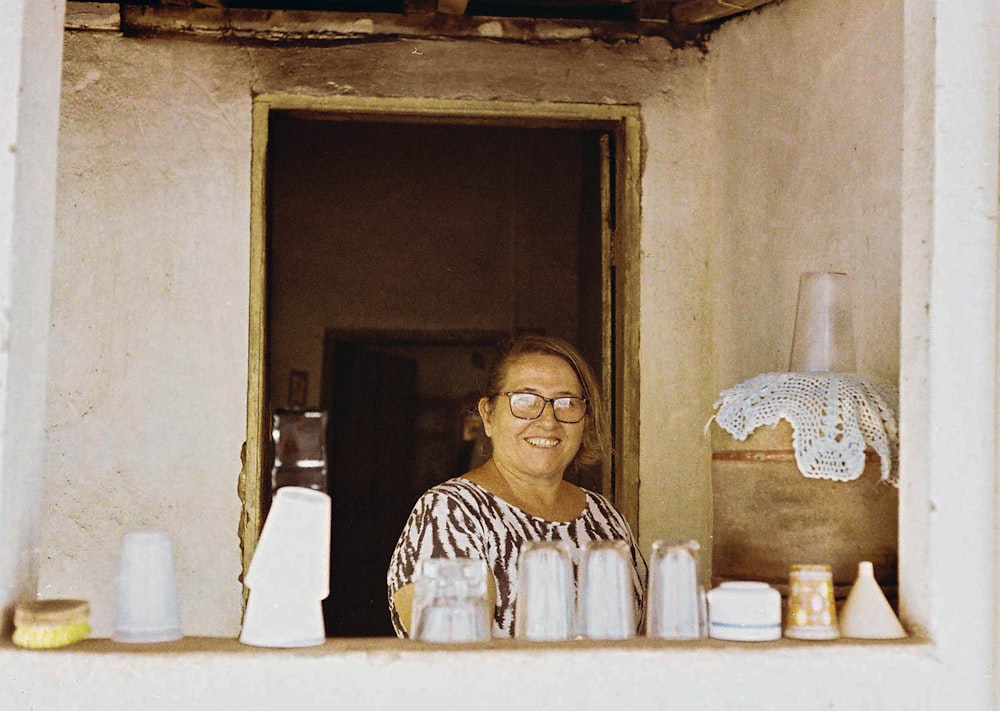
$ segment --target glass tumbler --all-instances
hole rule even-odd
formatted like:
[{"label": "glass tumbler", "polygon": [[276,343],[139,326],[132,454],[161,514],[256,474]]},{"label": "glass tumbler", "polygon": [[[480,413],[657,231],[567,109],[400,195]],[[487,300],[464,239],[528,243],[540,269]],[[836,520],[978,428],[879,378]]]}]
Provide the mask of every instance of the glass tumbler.
[{"label": "glass tumbler", "polygon": [[853,323],[851,280],[848,274],[839,272],[808,272],[801,275],[789,368],[789,372],[855,372],[856,362]]},{"label": "glass tumbler", "polygon": [[568,544],[560,542],[529,542],[522,546],[518,561],[518,584],[515,605],[515,637],[535,641],[552,641],[569,639],[574,635],[575,597],[572,554]]},{"label": "glass tumbler", "polygon": [[648,576],[647,621],[647,636],[667,639],[688,640],[704,638],[707,634],[706,594],[700,582],[700,544],[696,541],[672,544],[659,540],[653,543]]},{"label": "glass tumbler", "polygon": [[412,639],[430,642],[472,642],[489,640],[491,636],[491,612],[488,607],[486,563],[482,560],[433,558],[420,561],[414,579],[413,628]]},{"label": "glass tumbler", "polygon": [[579,600],[578,605],[580,632],[584,637],[595,639],[625,639],[635,636],[637,615],[632,577],[632,564],[628,545],[623,541],[602,541],[590,541],[584,547],[580,578]]}]

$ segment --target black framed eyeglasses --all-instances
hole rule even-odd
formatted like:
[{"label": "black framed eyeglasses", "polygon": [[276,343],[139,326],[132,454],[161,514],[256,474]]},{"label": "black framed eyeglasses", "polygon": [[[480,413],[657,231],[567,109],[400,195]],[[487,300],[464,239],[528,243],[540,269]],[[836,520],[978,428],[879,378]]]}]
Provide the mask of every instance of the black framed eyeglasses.
[{"label": "black framed eyeglasses", "polygon": [[588,400],[584,398],[569,396],[564,396],[553,398],[547,398],[535,393],[527,392],[504,392],[498,394],[508,397],[511,415],[520,419],[530,420],[538,418],[544,410],[546,404],[551,403],[554,417],[557,421],[568,424],[574,424],[580,422],[587,412]]}]

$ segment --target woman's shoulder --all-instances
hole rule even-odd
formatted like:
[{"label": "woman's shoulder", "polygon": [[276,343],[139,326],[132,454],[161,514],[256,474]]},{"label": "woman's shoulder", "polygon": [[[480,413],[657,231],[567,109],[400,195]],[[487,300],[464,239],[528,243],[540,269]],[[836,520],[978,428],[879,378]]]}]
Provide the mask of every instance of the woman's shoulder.
[{"label": "woman's shoulder", "polygon": [[611,501],[603,495],[590,489],[582,488],[587,498],[586,514],[592,517],[594,517],[620,525],[625,523],[624,518]]},{"label": "woman's shoulder", "polygon": [[606,507],[613,507],[609,499],[603,495],[591,489],[583,487],[577,487],[581,489],[587,498],[588,502],[599,504]]}]

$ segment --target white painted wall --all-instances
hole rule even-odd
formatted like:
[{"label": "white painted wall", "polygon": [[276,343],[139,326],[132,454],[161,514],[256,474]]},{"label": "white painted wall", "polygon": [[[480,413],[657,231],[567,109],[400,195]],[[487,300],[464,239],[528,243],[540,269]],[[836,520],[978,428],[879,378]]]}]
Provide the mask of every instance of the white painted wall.
[{"label": "white painted wall", "polygon": [[346,711],[402,708],[432,711],[436,709],[575,711],[606,708],[634,711],[680,711],[691,709],[746,711],[854,711],[974,709],[960,702],[945,706],[933,690],[941,666],[922,653],[922,646],[841,645],[807,644],[792,647],[714,646],[556,645],[535,647],[496,643],[491,650],[417,648],[399,642],[375,648],[370,644],[341,642],[306,650],[240,650],[238,643],[192,645],[183,655],[164,650],[131,652],[92,642],[90,652],[22,653],[0,650],[5,694],[26,709],[52,708],[169,711],[185,708],[255,709],[284,708],[334,708]]},{"label": "white painted wall", "polygon": [[[901,430],[917,434],[901,452],[901,471],[913,472],[901,493],[901,566],[907,616],[935,639],[936,652],[951,668],[964,705],[986,709],[995,698],[998,591],[996,585],[997,403],[997,279],[998,137],[1000,118],[1000,2],[980,0],[957,9],[939,1],[931,14],[926,8],[907,5],[904,134],[904,263],[907,267],[901,357],[907,373],[903,394]],[[932,59],[926,52],[928,44],[937,47]],[[983,592],[968,598],[969,589]]]},{"label": "white painted wall", "polygon": [[207,51],[195,43],[132,42],[109,34],[67,35],[60,141],[58,235],[53,266],[52,346],[42,531],[39,591],[43,597],[76,597],[91,600],[93,627],[102,636],[112,631],[121,539],[126,531],[152,528],[169,532],[174,544],[184,630],[212,635],[235,635],[239,628],[241,600],[237,481],[246,418],[250,175],[250,99],[245,55],[234,51]]},{"label": "white painted wall", "polygon": [[0,5],[0,463],[0,634],[8,631],[13,603],[34,591],[38,564],[39,499],[42,486],[48,323],[54,223],[57,124],[64,2],[34,3],[15,0]]}]

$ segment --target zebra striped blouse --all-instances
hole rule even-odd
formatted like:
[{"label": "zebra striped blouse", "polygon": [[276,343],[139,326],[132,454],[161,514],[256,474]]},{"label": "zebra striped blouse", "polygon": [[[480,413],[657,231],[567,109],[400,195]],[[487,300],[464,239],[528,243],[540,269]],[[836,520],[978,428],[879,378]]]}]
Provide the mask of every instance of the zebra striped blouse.
[{"label": "zebra striped blouse", "polygon": [[494,636],[512,636],[514,628],[514,607],[517,585],[517,560],[521,546],[526,541],[566,541],[579,550],[590,540],[624,540],[630,545],[633,567],[633,581],[639,620],[642,619],[645,564],[627,522],[605,497],[586,489],[586,507],[577,518],[567,522],[551,521],[534,516],[510,504],[468,479],[454,478],[431,488],[415,504],[393,553],[387,575],[389,606],[393,625],[398,636],[406,636],[393,602],[393,596],[398,589],[412,582],[417,562],[430,557],[485,559],[496,580],[497,601],[493,620]]}]

